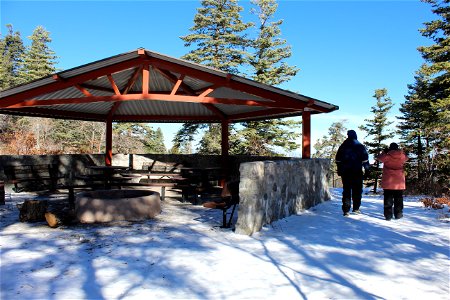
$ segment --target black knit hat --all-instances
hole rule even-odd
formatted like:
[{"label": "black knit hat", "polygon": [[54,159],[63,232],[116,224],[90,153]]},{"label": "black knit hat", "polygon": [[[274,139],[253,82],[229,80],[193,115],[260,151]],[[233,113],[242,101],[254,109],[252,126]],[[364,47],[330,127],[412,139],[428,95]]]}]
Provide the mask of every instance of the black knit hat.
[{"label": "black knit hat", "polygon": [[389,147],[389,150],[398,150],[399,148],[398,144],[396,143],[391,143]]},{"label": "black knit hat", "polygon": [[349,138],[357,140],[357,135],[355,131],[353,130],[348,130],[347,134],[348,138]]}]

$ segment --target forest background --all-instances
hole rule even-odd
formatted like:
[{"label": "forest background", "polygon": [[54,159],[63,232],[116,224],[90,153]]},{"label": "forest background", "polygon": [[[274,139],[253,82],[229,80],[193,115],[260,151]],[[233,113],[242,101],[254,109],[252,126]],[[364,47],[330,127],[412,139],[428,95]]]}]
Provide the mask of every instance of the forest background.
[{"label": "forest background", "polygon": [[[448,185],[450,171],[449,146],[450,119],[449,115],[450,79],[449,1],[422,0],[429,5],[435,19],[425,22],[419,32],[431,43],[418,48],[424,63],[418,66],[414,80],[408,87],[408,92],[397,116],[398,123],[388,117],[393,105],[386,88],[374,88],[371,114],[358,129],[365,133],[365,143],[371,154],[376,155],[395,137],[407,151],[411,158],[408,168],[409,181],[419,190],[436,190]],[[281,86],[295,77],[299,70],[297,66],[290,65],[291,47],[281,34],[282,19],[276,18],[278,3],[274,0],[256,0],[246,3],[251,14],[243,14],[244,9],[236,0],[212,1],[203,0],[199,5],[188,34],[180,37],[185,47],[185,53],[182,58],[248,77],[264,83]],[[0,154],[98,153],[104,151],[104,124],[89,122],[28,118],[0,115]],[[50,46],[52,41],[49,32],[42,26],[37,26],[29,38],[29,43],[24,42],[20,32],[8,23],[6,34],[1,35],[0,89],[4,90],[55,73],[58,57]],[[154,129],[148,124],[114,124],[113,151],[117,153],[185,153],[218,154],[220,150],[220,137],[217,126],[206,124],[185,124],[176,132],[171,149],[166,149],[161,128]],[[244,123],[232,128],[231,154],[276,155],[286,155],[298,149],[299,122],[294,119]],[[327,133],[314,144],[315,156],[333,159],[338,146],[345,138],[347,120],[343,119],[331,124]],[[379,175],[379,165],[374,165],[371,180],[376,188]],[[194,143],[197,137],[198,143],[196,149]]]}]

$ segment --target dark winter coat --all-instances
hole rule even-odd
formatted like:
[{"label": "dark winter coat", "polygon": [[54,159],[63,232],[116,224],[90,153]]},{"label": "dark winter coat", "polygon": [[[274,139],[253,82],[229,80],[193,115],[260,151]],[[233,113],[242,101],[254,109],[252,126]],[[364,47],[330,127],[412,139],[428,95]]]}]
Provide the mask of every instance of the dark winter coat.
[{"label": "dark winter coat", "polygon": [[381,185],[382,189],[395,190],[403,190],[406,188],[405,183],[405,177],[403,169],[404,164],[408,159],[402,150],[391,150],[382,154],[375,158],[383,163],[383,171]]},{"label": "dark winter coat", "polygon": [[368,157],[368,153],[364,145],[362,145],[356,138],[349,137],[342,143],[337,152],[336,157],[336,162],[338,171],[338,175],[343,176],[343,175],[352,174],[356,175],[358,174],[362,174],[362,170],[363,166],[367,173],[369,166]]}]

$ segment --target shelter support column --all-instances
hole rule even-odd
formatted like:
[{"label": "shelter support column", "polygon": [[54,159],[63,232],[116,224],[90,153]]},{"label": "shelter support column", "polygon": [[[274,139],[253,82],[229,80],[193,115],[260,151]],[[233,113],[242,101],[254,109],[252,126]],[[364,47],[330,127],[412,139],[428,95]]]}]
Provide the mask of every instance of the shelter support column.
[{"label": "shelter support column", "polygon": [[229,121],[227,120],[223,120],[221,126],[221,152],[222,156],[228,156],[229,152]]},{"label": "shelter support column", "polygon": [[112,118],[108,117],[106,123],[106,140],[105,159],[105,165],[107,166],[111,166],[112,164]]},{"label": "shelter support column", "polygon": [[305,159],[310,159],[311,155],[311,113],[308,111],[303,111],[302,116],[302,158]]},{"label": "shelter support column", "polygon": [[221,124],[221,142],[222,168],[223,172],[222,177],[219,184],[223,187],[225,183],[225,182],[229,176],[229,125],[229,121],[227,120],[223,120]]}]

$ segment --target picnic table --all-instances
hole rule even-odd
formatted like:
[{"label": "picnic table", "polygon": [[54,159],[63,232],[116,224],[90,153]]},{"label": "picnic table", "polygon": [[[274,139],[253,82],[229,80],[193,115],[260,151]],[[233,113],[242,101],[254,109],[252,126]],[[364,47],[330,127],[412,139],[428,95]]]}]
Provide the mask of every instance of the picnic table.
[{"label": "picnic table", "polygon": [[124,176],[119,174],[119,171],[127,170],[129,167],[121,166],[100,166],[94,165],[96,166],[87,166],[86,168],[97,172],[93,173],[79,176],[77,177],[88,182],[95,182],[102,181],[105,189],[111,189],[111,185],[117,185],[120,187],[120,183],[129,181],[135,177],[129,176]]}]

